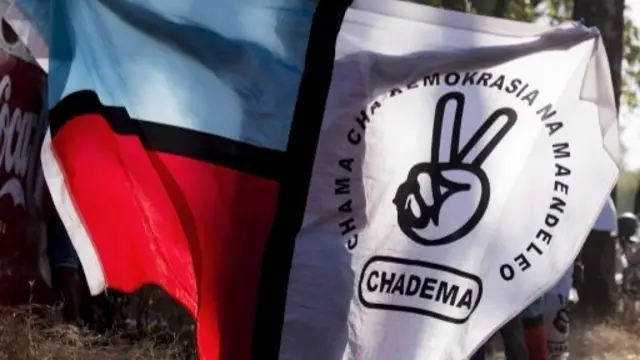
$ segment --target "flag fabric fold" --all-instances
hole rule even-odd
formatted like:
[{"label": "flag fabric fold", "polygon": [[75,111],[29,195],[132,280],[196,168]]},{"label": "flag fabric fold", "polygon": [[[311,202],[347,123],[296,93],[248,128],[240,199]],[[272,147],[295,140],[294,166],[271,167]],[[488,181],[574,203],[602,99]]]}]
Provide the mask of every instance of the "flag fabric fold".
[{"label": "flag fabric fold", "polygon": [[[36,61],[46,72],[48,68],[48,48],[46,39],[48,39],[47,30],[46,26],[50,23],[48,15],[49,7],[44,7],[30,8],[29,11],[44,11],[44,13],[27,18],[23,12],[14,4],[13,0],[8,0],[0,4],[0,11],[4,14],[3,18],[6,22],[13,29],[23,45],[28,49],[30,57],[35,58]],[[44,19],[40,24],[32,22],[32,19]]]},{"label": "flag fabric fold", "polygon": [[[202,359],[277,358],[291,248],[301,219],[312,160],[334,59],[335,39],[348,1],[309,0],[148,2],[116,0],[49,2],[23,0],[19,10],[50,33],[49,71],[50,128],[42,149],[44,170],[53,200],[83,264],[91,292],[95,295],[108,287],[131,292],[146,283],[157,283],[189,310],[197,320],[198,351]],[[43,19],[50,5],[50,25]]]},{"label": "flag fabric fold", "polygon": [[[42,150],[44,171],[54,202],[79,254],[93,294],[110,287],[130,291],[149,281],[161,285],[197,318],[199,356],[205,360],[461,359],[469,357],[495,330],[555,284],[573,261],[618,176],[619,150],[611,81],[602,70],[608,66],[597,31],[574,24],[553,28],[445,11],[399,1],[365,0],[355,2],[332,0],[193,0],[187,1],[81,0],[51,3],[49,47],[50,128]],[[21,10],[37,24],[39,0],[20,0]]]},{"label": "flag fabric fold", "polygon": [[336,44],[336,61],[316,156],[303,225],[296,242],[289,284],[280,359],[462,359],[470,357],[499,327],[552,287],[572,264],[618,177],[617,126],[609,75],[598,70],[607,62],[597,31],[573,23],[554,28],[438,10],[402,1],[358,1],[348,10]]}]

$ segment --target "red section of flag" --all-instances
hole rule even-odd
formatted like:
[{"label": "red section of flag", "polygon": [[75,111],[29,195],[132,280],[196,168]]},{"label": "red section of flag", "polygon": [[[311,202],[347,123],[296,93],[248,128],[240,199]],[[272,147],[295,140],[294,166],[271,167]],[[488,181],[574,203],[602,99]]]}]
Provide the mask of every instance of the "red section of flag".
[{"label": "red section of flag", "polygon": [[249,360],[250,354],[254,311],[263,251],[274,217],[279,186],[277,181],[264,179],[206,162],[145,149],[137,136],[116,134],[102,115],[88,114],[69,119],[51,140],[59,165],[63,169],[67,189],[73,199],[76,212],[82,220],[100,260],[108,287],[130,292],[145,283],[157,283],[197,316],[199,353],[203,360]]}]

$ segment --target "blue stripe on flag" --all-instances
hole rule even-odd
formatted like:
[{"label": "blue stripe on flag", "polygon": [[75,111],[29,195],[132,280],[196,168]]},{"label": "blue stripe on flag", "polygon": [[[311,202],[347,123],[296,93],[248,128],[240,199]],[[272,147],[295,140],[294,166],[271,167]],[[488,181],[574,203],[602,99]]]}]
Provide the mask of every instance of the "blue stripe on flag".
[{"label": "blue stripe on flag", "polygon": [[[70,0],[53,2],[51,34],[55,40],[51,46],[50,73],[50,106],[54,106],[59,100],[76,91],[90,89],[96,92],[105,105],[124,106],[132,117],[208,133],[270,149],[282,150],[286,148],[305,58],[310,27],[317,4],[316,0]],[[23,11],[34,17],[47,13],[34,5],[48,6],[49,2],[41,0],[19,0]]]}]

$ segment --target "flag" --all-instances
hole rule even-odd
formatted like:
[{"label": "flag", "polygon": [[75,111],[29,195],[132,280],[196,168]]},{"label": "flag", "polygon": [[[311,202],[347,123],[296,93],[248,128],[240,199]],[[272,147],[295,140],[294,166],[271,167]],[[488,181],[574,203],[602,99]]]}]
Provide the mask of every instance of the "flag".
[{"label": "flag", "polygon": [[550,289],[571,266],[618,177],[619,147],[615,108],[608,63],[598,31],[571,23],[555,28],[439,10],[403,1],[358,0],[348,9],[336,45],[336,61],[316,155],[302,229],[296,240],[289,283],[280,354],[280,360],[373,359],[425,359],[456,360],[469,358],[497,329]]},{"label": "flag", "polygon": [[469,357],[495,330],[555,284],[573,261],[618,176],[618,147],[616,115],[607,62],[597,30],[571,24],[556,29],[449,12],[397,1],[357,1],[346,11],[347,1],[153,1],[57,1],[52,9],[50,68],[51,128],[42,152],[45,175],[57,208],[78,252],[94,294],[109,286],[130,292],[146,281],[159,284],[185,305],[198,320],[199,353],[202,359],[461,359]]},{"label": "flag", "polygon": [[43,168],[53,200],[82,263],[91,292],[96,294],[108,288],[132,292],[145,283],[157,283],[186,307],[197,320],[198,351],[201,359],[216,360],[268,359],[277,357],[287,278],[293,243],[303,215],[305,196],[334,59],[335,40],[348,0],[241,0],[137,1],[129,0],[63,1],[19,0],[18,7],[49,41],[49,85],[50,127],[42,149]]}]

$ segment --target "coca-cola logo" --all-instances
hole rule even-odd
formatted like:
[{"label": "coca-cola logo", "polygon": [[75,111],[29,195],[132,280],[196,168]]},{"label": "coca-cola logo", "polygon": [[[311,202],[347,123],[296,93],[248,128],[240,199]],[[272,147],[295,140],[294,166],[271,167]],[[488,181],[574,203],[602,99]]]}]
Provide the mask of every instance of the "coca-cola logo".
[{"label": "coca-cola logo", "polygon": [[0,200],[5,196],[10,196],[14,206],[26,207],[24,184],[36,179],[27,179],[31,173],[36,172],[37,156],[37,146],[41,137],[41,119],[39,115],[16,106],[11,107],[12,89],[12,83],[10,75],[4,75],[0,81]]},{"label": "coca-cola logo", "polygon": [[26,293],[42,302],[48,301],[43,282],[49,284],[48,264],[45,257],[46,241],[46,229],[45,224],[48,198],[39,155],[46,129],[46,112],[44,107],[46,96],[46,74],[34,64],[14,54],[7,54],[0,63],[0,279],[3,291],[0,295],[0,305],[22,303],[30,300],[22,295]]}]

